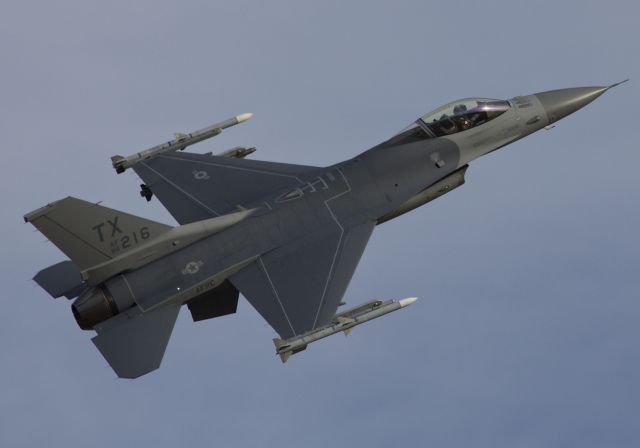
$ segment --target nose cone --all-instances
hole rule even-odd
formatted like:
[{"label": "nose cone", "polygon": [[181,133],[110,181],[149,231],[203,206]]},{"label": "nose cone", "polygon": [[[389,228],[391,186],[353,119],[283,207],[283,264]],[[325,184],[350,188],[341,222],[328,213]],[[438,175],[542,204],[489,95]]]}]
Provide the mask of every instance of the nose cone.
[{"label": "nose cone", "polygon": [[535,94],[542,104],[547,114],[550,123],[557,121],[566,116],[580,109],[593,101],[605,92],[619,83],[609,86],[587,87],[570,88],[543,92]]}]

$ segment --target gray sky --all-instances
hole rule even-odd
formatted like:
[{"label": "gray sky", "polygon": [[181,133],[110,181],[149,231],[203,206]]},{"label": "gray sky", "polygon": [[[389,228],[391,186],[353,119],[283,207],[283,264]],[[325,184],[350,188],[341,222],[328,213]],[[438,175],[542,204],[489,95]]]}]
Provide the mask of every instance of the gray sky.
[{"label": "gray sky", "polygon": [[[0,446],[283,446],[430,446],[445,447],[636,446],[640,437],[640,244],[638,109],[640,73],[637,1],[529,2],[474,2],[376,1],[274,1],[270,2],[86,1],[35,2],[3,0],[0,18],[0,55],[3,61],[0,91],[0,131],[3,142],[2,294],[3,311],[0,324]],[[63,259],[63,255],[22,220],[23,213],[70,194],[163,222],[174,222],[155,200],[148,204],[138,196],[138,181],[133,173],[116,176],[108,158],[114,154],[126,155],[170,139],[174,131],[190,131],[242,112],[254,112],[253,120],[193,149],[197,151],[220,150],[239,144],[257,145],[259,159],[327,166],[370,148],[427,111],[456,98],[471,96],[505,98],[556,88],[613,83],[628,76],[633,79],[548,131],[543,131],[471,164],[464,187],[421,209],[377,229],[345,296],[350,305],[376,298],[421,297],[411,308],[316,344],[283,366],[273,352],[273,332],[243,299],[235,316],[194,324],[185,310],[180,316],[161,369],[136,381],[118,380],[90,341],[91,333],[78,330],[65,299],[53,300],[29,280],[37,270]]]}]

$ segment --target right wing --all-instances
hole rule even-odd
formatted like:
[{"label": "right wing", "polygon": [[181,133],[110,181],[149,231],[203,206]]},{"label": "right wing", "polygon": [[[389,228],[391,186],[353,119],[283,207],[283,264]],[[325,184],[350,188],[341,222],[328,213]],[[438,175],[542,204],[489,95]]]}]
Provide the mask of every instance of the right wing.
[{"label": "right wing", "polygon": [[138,163],[132,167],[146,185],[180,224],[193,222],[233,212],[261,199],[270,193],[282,188],[303,183],[298,176],[319,169],[315,167],[188,153],[171,153],[159,155],[144,162]]},{"label": "right wing", "polygon": [[284,340],[288,338],[327,324],[334,316],[363,252],[375,225],[372,221],[345,230],[336,220],[337,226],[329,231],[307,237],[279,248],[260,257],[257,261],[230,277],[231,282]]}]

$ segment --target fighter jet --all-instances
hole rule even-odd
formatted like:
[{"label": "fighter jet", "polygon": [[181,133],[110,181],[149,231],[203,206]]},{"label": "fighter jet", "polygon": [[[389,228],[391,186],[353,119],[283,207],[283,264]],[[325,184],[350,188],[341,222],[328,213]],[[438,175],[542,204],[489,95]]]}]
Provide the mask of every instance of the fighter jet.
[{"label": "fighter jet", "polygon": [[148,200],[156,197],[177,221],[177,227],[163,224],[72,197],[53,202],[24,216],[66,255],[69,259],[39,271],[33,279],[52,296],[74,299],[71,309],[80,328],[97,332],[92,341],[119,377],[135,378],[159,368],[181,306],[186,304],[195,322],[235,313],[240,292],[280,336],[274,339],[276,352],[283,362],[317,340],[343,331],[412,304],[415,298],[370,301],[346,311],[338,312],[348,285],[374,228],[449,192],[465,183],[465,173],[471,161],[546,127],[594,101],[618,83],[611,86],[567,88],[508,99],[470,98],[454,101],[424,115],[386,141],[350,159],[325,168],[245,159],[255,148],[237,147],[218,155],[178,152],[252,117],[246,113],[189,134],[179,133],[174,139],[128,157],[112,156],[112,163],[118,174],[132,168],[143,181],[140,194]]}]

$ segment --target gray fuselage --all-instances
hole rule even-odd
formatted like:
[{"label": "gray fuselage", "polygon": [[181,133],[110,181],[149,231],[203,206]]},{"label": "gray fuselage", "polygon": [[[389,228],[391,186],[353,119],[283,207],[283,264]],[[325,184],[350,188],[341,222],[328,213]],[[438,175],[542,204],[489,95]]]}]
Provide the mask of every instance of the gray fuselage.
[{"label": "gray fuselage", "polygon": [[119,309],[123,310],[136,303],[144,312],[167,302],[184,303],[218,286],[226,279],[262,255],[312,233],[318,234],[373,221],[395,210],[414,196],[476,158],[490,152],[540,129],[550,123],[545,110],[535,95],[511,99],[509,110],[494,119],[479,126],[450,135],[405,142],[396,142],[392,139],[341,163],[296,177],[290,187],[267,195],[259,201],[245,206],[258,210],[251,217],[230,228],[136,270],[121,274],[105,282]]}]

